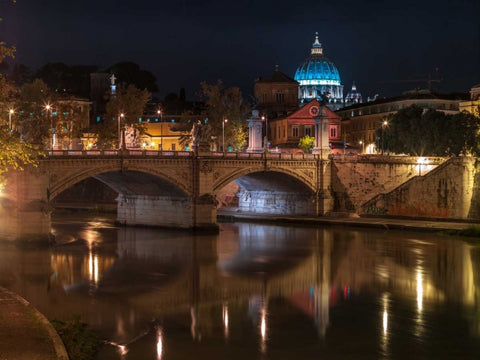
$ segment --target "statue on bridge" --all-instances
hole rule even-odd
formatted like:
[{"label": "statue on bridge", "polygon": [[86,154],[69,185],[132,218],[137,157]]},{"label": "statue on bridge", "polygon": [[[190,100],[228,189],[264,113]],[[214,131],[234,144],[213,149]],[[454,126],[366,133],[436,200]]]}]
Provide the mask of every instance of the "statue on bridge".
[{"label": "statue on bridge", "polygon": [[209,124],[204,124],[199,120],[193,124],[191,132],[192,140],[192,147],[193,151],[198,152],[198,151],[205,152],[210,152],[210,143],[212,135],[211,128]]}]

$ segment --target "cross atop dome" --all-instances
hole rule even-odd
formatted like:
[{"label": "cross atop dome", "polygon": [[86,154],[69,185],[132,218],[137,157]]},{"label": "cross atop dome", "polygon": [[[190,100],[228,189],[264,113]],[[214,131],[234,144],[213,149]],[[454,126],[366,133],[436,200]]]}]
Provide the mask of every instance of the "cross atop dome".
[{"label": "cross atop dome", "polygon": [[323,55],[323,51],[321,43],[319,42],[318,33],[319,32],[315,32],[315,40],[312,46],[311,53],[312,55],[316,54],[321,55]]}]

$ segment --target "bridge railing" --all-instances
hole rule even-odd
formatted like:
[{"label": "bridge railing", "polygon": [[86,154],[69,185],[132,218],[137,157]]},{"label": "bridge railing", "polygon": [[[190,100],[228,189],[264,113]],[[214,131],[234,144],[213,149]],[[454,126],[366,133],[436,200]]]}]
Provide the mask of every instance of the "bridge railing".
[{"label": "bridge railing", "polygon": [[50,150],[46,152],[48,157],[79,157],[110,156],[115,157],[122,156],[129,157],[127,156],[138,157],[192,157],[194,156],[193,152],[185,151],[166,151],[144,150]]},{"label": "bridge railing", "polygon": [[[81,157],[129,157],[166,158],[179,157],[183,158],[188,157],[194,157],[196,153],[189,151],[168,151],[146,150],[131,150],[50,150],[46,151],[47,157],[66,157],[70,158]],[[275,153],[277,152],[267,153],[227,152],[210,152],[207,156],[215,158],[230,159],[265,159],[294,160],[317,159],[318,155],[309,154]]]}]

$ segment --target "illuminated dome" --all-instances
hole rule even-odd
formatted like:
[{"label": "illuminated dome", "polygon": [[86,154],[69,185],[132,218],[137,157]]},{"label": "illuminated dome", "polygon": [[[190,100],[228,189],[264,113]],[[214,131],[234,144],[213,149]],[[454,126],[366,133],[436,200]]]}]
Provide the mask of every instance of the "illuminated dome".
[{"label": "illuminated dome", "polygon": [[301,103],[315,99],[322,100],[324,97],[332,107],[336,109],[342,107],[343,103],[343,88],[338,70],[334,64],[323,53],[323,49],[318,37],[318,33],[316,33],[310,56],[297,68],[294,79],[299,82],[299,99]]}]

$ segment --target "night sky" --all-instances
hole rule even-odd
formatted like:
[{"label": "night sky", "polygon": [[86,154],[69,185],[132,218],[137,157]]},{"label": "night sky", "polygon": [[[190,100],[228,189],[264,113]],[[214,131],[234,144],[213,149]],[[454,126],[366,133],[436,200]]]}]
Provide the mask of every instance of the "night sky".
[{"label": "night sky", "polygon": [[277,63],[284,73],[293,77],[296,68],[309,54],[315,31],[318,31],[325,53],[337,66],[347,93],[353,80],[365,98],[376,93],[387,96],[398,95],[401,91],[420,86],[427,87],[426,83],[382,83],[391,80],[403,80],[428,77],[438,68],[443,79],[439,90],[443,92],[467,92],[475,84],[480,83],[480,0],[395,1],[379,0],[292,1],[276,0],[169,0],[19,0],[15,6],[8,0],[0,0],[0,14],[4,19],[0,26],[0,38],[18,46],[17,60],[34,69],[48,62],[64,62],[68,64],[97,65],[106,67],[117,62],[131,60],[155,74],[162,98],[167,92],[177,92],[182,87],[186,88],[187,98],[194,99],[201,81],[223,79],[227,86],[239,86],[247,96],[253,92],[254,77],[270,75]]}]

